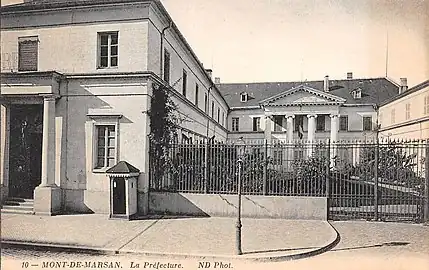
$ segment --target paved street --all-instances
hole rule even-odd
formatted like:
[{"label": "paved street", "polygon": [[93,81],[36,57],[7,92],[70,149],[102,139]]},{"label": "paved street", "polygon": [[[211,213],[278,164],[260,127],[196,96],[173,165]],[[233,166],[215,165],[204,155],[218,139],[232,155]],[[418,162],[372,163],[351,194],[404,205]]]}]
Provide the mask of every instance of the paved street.
[{"label": "paved street", "polygon": [[[75,261],[100,262],[119,262],[123,269],[131,269],[131,262],[135,267],[138,263],[141,268],[150,268],[150,263],[170,263],[170,266],[179,266],[183,269],[198,269],[199,263],[209,263],[212,269],[218,263],[216,269],[220,269],[221,264],[226,268],[230,266],[236,269],[321,269],[370,269],[403,270],[407,269],[427,270],[429,265],[429,226],[412,224],[348,221],[346,222],[333,222],[335,227],[341,235],[341,241],[335,248],[323,254],[309,258],[283,262],[254,263],[230,260],[217,261],[212,259],[204,260],[191,259],[181,260],[162,257],[149,257],[136,254],[100,255],[81,254],[61,252],[51,252],[7,249],[2,251],[2,269],[24,269],[22,264],[29,263],[29,269],[42,269],[43,262],[70,262]],[[61,269],[77,269],[72,267],[64,267]],[[38,264],[32,267],[31,264]]]}]

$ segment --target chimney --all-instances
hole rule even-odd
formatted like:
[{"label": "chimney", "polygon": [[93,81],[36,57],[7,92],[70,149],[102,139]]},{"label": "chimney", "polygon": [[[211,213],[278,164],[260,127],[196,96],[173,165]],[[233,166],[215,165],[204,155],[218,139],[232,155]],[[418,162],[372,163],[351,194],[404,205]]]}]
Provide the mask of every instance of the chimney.
[{"label": "chimney", "polygon": [[215,84],[220,84],[220,77],[215,77]]},{"label": "chimney", "polygon": [[329,92],[329,77],[327,74],[324,79],[324,90],[325,92]]},{"label": "chimney", "polygon": [[352,72],[348,72],[347,74],[347,78],[348,80],[353,79],[353,73]]},{"label": "chimney", "polygon": [[408,78],[400,78],[400,82],[399,93],[400,94],[408,90],[407,79]]},{"label": "chimney", "polygon": [[211,80],[212,78],[212,69],[205,69],[206,72],[210,78]]}]

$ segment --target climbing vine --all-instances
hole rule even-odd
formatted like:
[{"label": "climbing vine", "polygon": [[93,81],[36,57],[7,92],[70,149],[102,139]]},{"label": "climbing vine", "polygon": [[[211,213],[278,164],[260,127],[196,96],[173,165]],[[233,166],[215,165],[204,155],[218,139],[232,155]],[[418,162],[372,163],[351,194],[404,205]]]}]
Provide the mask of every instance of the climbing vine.
[{"label": "climbing vine", "polygon": [[174,137],[177,136],[177,127],[180,119],[177,116],[177,107],[169,95],[167,86],[161,85],[155,85],[154,83],[152,91],[151,108],[148,112],[150,117],[150,130],[149,139],[151,144],[150,151],[152,173],[152,183],[156,186],[160,185],[161,180],[164,173],[168,168],[170,162],[168,154],[168,150]]}]

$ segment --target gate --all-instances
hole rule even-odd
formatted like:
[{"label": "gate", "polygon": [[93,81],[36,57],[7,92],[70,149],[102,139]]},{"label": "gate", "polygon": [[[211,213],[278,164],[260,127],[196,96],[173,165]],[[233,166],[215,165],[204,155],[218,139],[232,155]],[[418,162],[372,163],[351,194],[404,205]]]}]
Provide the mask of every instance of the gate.
[{"label": "gate", "polygon": [[331,170],[329,200],[329,218],[335,220],[354,219],[403,221],[422,222],[425,215],[424,211],[427,207],[426,195],[428,183],[428,144],[424,141],[410,141],[406,142],[388,141],[386,142],[356,143],[338,143],[336,148],[335,167]]}]

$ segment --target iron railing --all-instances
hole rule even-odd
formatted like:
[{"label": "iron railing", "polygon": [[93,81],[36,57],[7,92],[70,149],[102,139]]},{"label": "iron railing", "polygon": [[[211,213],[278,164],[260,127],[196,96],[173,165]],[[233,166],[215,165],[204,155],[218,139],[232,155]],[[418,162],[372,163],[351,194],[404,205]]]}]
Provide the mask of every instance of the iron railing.
[{"label": "iron railing", "polygon": [[[333,219],[361,218],[368,219],[399,219],[418,220],[423,218],[425,210],[429,216],[427,192],[428,188],[428,141],[342,141],[333,143],[328,141],[309,142],[305,141],[282,142],[278,141],[268,144],[263,141],[250,141],[246,143],[243,157],[242,178],[242,193],[249,195],[298,196],[327,197],[329,205],[329,216]],[[169,144],[166,155],[160,159],[151,155],[150,164],[150,187],[152,191],[218,194],[237,194],[237,165],[238,155],[237,146],[231,143],[208,143],[204,141],[199,141],[193,144]]]}]

